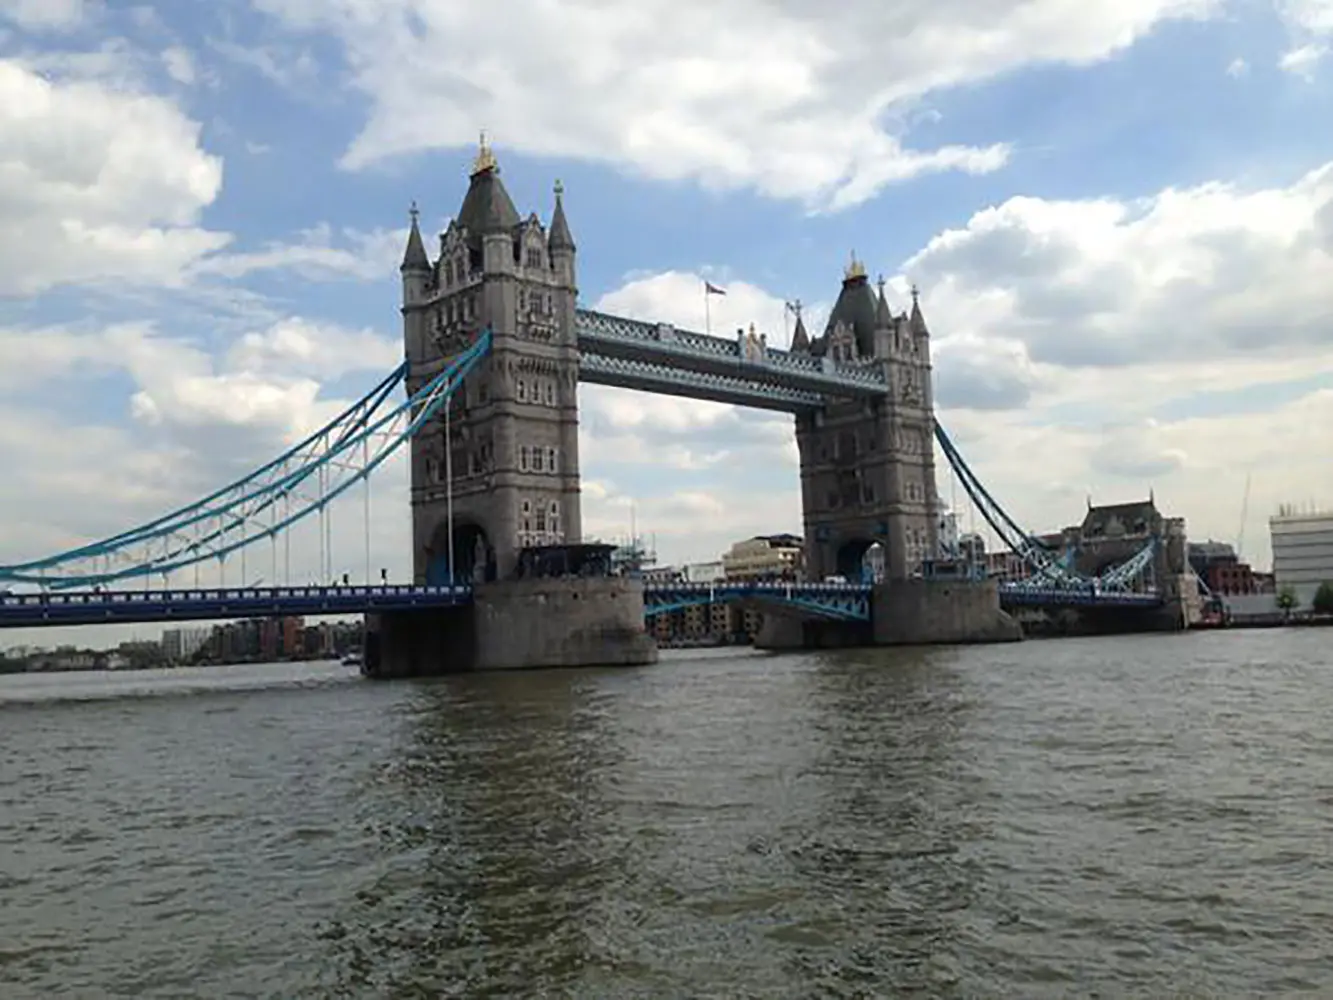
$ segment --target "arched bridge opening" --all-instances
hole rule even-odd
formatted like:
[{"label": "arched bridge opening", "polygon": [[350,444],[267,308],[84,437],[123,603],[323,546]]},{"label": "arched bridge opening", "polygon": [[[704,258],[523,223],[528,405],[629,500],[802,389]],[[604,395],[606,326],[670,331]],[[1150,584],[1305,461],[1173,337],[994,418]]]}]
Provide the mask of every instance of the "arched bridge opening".
[{"label": "arched bridge opening", "polygon": [[886,548],[880,540],[866,538],[856,538],[843,543],[836,552],[835,563],[837,575],[850,584],[870,584],[883,581],[885,572]]},{"label": "arched bridge opening", "polygon": [[[484,529],[476,522],[455,520],[452,531],[452,549],[450,545],[450,527],[443,521],[433,532],[428,554],[427,585],[445,585],[451,583],[467,584],[493,581],[498,577],[495,549]],[[450,568],[451,552],[453,560],[453,573]]]}]

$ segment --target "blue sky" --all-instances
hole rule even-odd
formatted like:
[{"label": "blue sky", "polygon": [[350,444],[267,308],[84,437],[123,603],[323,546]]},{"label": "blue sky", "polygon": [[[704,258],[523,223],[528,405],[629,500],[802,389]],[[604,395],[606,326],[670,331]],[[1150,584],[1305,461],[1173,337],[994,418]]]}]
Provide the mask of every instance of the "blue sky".
[{"label": "blue sky", "polygon": [[[812,0],[645,0],[629,6],[510,0],[504,19],[463,0],[224,0],[211,4],[0,0],[0,211],[8,237],[0,251],[0,463],[0,563],[31,556],[139,522],[266,458],[369,386],[400,356],[397,265],[411,200],[437,231],[461,201],[478,130],[488,129],[517,207],[549,217],[553,179],[564,181],[585,305],[702,327],[701,275],[729,288],[712,317],[721,330],[753,322],[783,340],[782,299],[802,298],[816,323],[835,295],[849,250],[887,278],[897,308],[916,280],[933,333],[941,416],[979,472],[1016,516],[1039,530],[1078,520],[1086,495],[1112,502],[1154,493],[1198,537],[1236,538],[1245,476],[1253,476],[1245,555],[1267,564],[1266,516],[1282,501],[1333,503],[1327,453],[1333,405],[1333,136],[1329,129],[1333,0],[845,0],[834,17]],[[584,388],[585,525],[605,537],[627,531],[631,506],[666,560],[705,559],[747,533],[800,529],[790,419],[675,399]],[[404,469],[397,464],[375,488],[375,560],[403,573],[408,563]]]}]

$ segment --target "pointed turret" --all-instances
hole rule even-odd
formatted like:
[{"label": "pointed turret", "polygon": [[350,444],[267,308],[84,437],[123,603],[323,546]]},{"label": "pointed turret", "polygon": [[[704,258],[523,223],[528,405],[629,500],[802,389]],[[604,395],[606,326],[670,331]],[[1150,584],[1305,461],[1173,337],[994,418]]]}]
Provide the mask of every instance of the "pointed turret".
[{"label": "pointed turret", "polygon": [[798,313],[791,343],[791,351],[801,353],[809,353],[810,347],[810,339],[802,318]]},{"label": "pointed turret", "polygon": [[558,179],[554,186],[555,204],[548,239],[548,246],[551,251],[576,249],[569,227],[563,205],[563,186]]},{"label": "pointed turret", "polygon": [[403,260],[400,268],[400,272],[427,272],[431,271],[431,265],[425,249],[419,226],[419,212],[414,201],[410,210],[411,224]]},{"label": "pointed turret", "polygon": [[919,305],[919,288],[914,284],[911,291],[913,304],[909,320],[909,328],[913,334],[921,336],[928,335],[929,331]]},{"label": "pointed turret", "polygon": [[885,296],[885,280],[882,275],[877,279],[878,290],[876,306],[876,327],[882,329],[890,329],[893,325],[893,317]]},{"label": "pointed turret", "polygon": [[796,321],[789,350],[796,353],[809,353],[811,345],[809,336],[803,321],[802,306],[798,299],[792,307],[796,317]]}]

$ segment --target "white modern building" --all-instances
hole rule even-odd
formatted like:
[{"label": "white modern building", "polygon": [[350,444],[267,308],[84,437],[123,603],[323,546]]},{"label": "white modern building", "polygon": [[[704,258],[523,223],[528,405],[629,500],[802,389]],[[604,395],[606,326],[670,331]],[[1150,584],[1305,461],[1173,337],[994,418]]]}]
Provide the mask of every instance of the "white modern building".
[{"label": "white modern building", "polygon": [[721,560],[688,564],[684,568],[683,574],[685,581],[693,583],[707,583],[719,581],[725,578],[724,564]]},{"label": "white modern building", "polygon": [[161,645],[167,660],[173,663],[183,662],[200,650],[209,640],[212,630],[207,627],[194,627],[170,629],[163,632],[161,638]]},{"label": "white modern building", "polygon": [[1308,608],[1321,583],[1333,581],[1333,510],[1303,512],[1284,504],[1270,521],[1271,542],[1275,583],[1278,593],[1290,589],[1297,599],[1299,608]]}]

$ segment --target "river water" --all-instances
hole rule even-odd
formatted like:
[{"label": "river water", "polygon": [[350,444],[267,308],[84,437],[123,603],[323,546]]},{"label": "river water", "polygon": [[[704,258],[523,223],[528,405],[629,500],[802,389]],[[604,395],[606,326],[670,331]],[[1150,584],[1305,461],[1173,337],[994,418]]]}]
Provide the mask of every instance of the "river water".
[{"label": "river water", "polygon": [[427,682],[371,683],[336,664],[222,668],[207,671],[0,677],[0,997],[767,997],[1333,997],[1333,631],[1307,629],[1051,641],[1000,647],[796,655],[676,653],[649,669],[468,676]]}]

